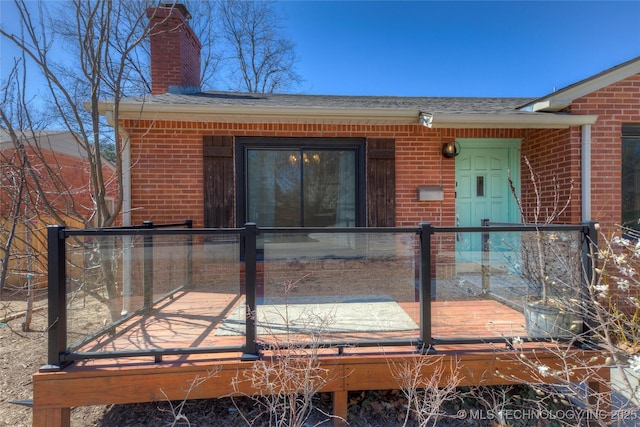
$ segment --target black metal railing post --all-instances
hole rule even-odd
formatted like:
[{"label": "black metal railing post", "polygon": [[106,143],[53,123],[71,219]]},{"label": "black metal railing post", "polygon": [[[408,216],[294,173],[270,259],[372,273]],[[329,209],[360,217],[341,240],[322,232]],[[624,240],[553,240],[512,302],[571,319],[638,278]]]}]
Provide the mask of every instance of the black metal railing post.
[{"label": "black metal railing post", "polygon": [[431,235],[435,232],[430,223],[421,223],[419,227],[420,245],[420,290],[419,294],[420,302],[420,351],[424,353],[432,351],[432,335],[431,290]]},{"label": "black metal railing post", "polygon": [[[143,269],[144,273],[143,282],[143,307],[148,314],[152,310],[153,304],[153,236],[149,234],[144,234],[144,265]],[[143,227],[150,229],[154,228],[152,221],[143,221]]]},{"label": "black metal railing post", "polygon": [[594,221],[583,222],[582,241],[582,264],[583,272],[582,288],[580,293],[583,304],[582,315],[583,319],[583,323],[590,332],[589,337],[594,329],[595,322],[592,315],[591,303],[589,287],[598,283],[599,277],[597,272],[598,262],[598,223]]},{"label": "black metal railing post", "polygon": [[57,371],[62,368],[60,355],[67,351],[67,322],[66,299],[66,251],[64,230],[65,226],[56,225],[47,227],[48,259],[48,353],[47,364],[40,369],[41,372]]},{"label": "black metal railing post", "polygon": [[243,360],[254,360],[259,356],[256,342],[257,336],[257,328],[256,324],[257,310],[257,286],[256,282],[257,274],[257,240],[258,230],[255,223],[246,223],[244,229],[245,272],[246,290],[246,309],[245,352],[242,357]]},{"label": "black metal railing post", "polygon": [[[483,232],[481,235],[482,244],[481,253],[481,273],[482,293],[487,295],[490,291],[491,280],[490,273],[490,266],[489,268],[490,260],[490,232]],[[490,220],[487,218],[481,220],[481,227],[490,227]]]},{"label": "black metal railing post", "polygon": [[[193,234],[189,233],[187,236],[186,246],[187,254],[186,253],[187,259],[186,286],[189,290],[193,288]],[[191,229],[193,228],[193,221],[189,219],[185,221],[186,228]]]}]

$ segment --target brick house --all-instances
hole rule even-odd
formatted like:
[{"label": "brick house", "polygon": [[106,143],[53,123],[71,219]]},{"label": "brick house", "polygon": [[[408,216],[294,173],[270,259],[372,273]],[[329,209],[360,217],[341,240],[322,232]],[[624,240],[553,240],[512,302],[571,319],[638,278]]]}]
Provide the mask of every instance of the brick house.
[{"label": "brick house", "polygon": [[[424,350],[425,337],[459,345],[434,355],[446,365],[433,364],[430,360],[424,366],[457,366],[467,382],[458,385],[556,381],[561,376],[549,375],[542,379],[538,367],[531,374],[520,359],[533,360],[545,366],[565,366],[566,354],[533,348],[526,353],[509,346],[496,357],[496,346],[470,351],[468,344],[502,343],[526,323],[516,306],[523,300],[516,293],[505,298],[518,319],[504,323],[509,330],[503,334],[493,327],[505,318],[491,301],[485,305],[483,282],[481,299],[440,298],[427,273],[430,267],[436,279],[455,279],[457,260],[452,257],[459,233],[446,231],[438,237],[437,250],[416,255],[416,226],[425,221],[437,226],[478,226],[485,217],[496,222],[519,222],[522,218],[511,193],[509,177],[525,206],[534,203],[523,153],[542,179],[543,208],[552,205],[554,182],[559,183],[560,199],[567,196],[573,182],[574,189],[568,208],[560,220],[568,223],[597,220],[609,226],[640,216],[640,57],[542,98],[355,97],[199,91],[199,42],[187,23],[188,12],[181,6],[151,9],[147,13],[155,30],[151,40],[152,96],[122,100],[116,115],[110,101],[99,104],[100,113],[115,118],[123,138],[123,224],[173,223],[191,219],[194,227],[240,227],[248,221],[264,227],[408,227],[369,254],[342,258],[322,249],[307,252],[311,239],[289,240],[283,255],[259,260],[257,249],[243,259],[242,240],[207,239],[219,230],[209,230],[193,245],[193,270],[180,268],[192,245],[162,241],[147,255],[148,242],[122,245],[122,295],[111,299],[118,313],[127,314],[126,323],[117,324],[124,342],[114,353],[111,327],[97,321],[98,337],[108,330],[110,336],[97,347],[108,349],[106,364],[100,358],[76,370],[74,364],[34,375],[34,425],[69,425],[70,406],[185,399],[184,382],[216,372],[216,378],[189,391],[189,399],[229,396],[238,370],[251,369],[250,359],[241,362],[232,355],[211,361],[204,357],[184,357],[175,351],[207,350],[208,344],[228,353],[227,342],[246,344],[237,351],[255,356],[256,323],[243,336],[210,338],[211,334],[243,300],[250,311],[259,297],[281,297],[280,289],[287,279],[313,273],[304,292],[293,297],[308,297],[321,302],[326,296],[390,296],[394,303],[403,304],[420,324],[420,341],[416,344]],[[333,392],[333,413],[347,419],[349,391],[398,387],[384,350],[327,358],[332,379],[326,391]],[[579,366],[587,366],[573,379],[589,386],[595,393],[608,393],[609,369],[599,368],[597,383],[589,375],[593,363],[603,367],[601,350],[578,353]],[[110,359],[119,351],[143,350],[128,366]],[[60,365],[60,353],[68,346],[59,339],[51,351],[48,370]],[[67,322],[54,322],[50,343],[58,337],[67,337]],[[410,353],[399,352],[398,361],[414,361],[415,347],[409,341],[394,341],[394,345],[410,345]],[[183,292],[185,283],[195,285],[174,300],[174,292]],[[251,230],[250,249],[256,249],[258,240]],[[147,259],[159,259],[147,275]],[[157,295],[163,303],[147,310]],[[375,339],[369,330],[364,333],[367,342]],[[455,288],[455,280],[439,288]],[[66,307],[59,291],[59,307]],[[91,342],[89,357],[97,353]],[[469,318],[481,326],[471,328]]]},{"label": "brick house", "polygon": [[[520,215],[507,183],[510,175],[525,204],[533,202],[522,160],[525,154],[543,181],[543,193],[550,193],[554,176],[565,198],[573,181],[571,202],[561,221],[572,223],[594,219],[608,227],[623,222],[635,225],[640,214],[639,150],[640,144],[640,57],[541,98],[444,98],[260,94],[199,91],[199,43],[186,21],[186,9],[176,8],[149,12],[150,19],[163,19],[163,28],[179,30],[156,33],[151,39],[153,93],[150,97],[124,99],[118,115],[134,164],[128,171],[131,184],[125,190],[125,223],[142,221],[171,222],[192,218],[195,227],[235,227],[251,220],[261,226],[413,226],[425,221],[438,225],[478,226],[482,217],[501,222],[520,222]],[[103,115],[114,108],[107,101],[100,106]]]},{"label": "brick house", "polygon": [[[19,135],[32,170],[27,177],[27,188],[28,192],[35,195],[33,188],[36,179],[43,192],[50,195],[47,200],[60,215],[69,218],[75,218],[74,224],[90,219],[94,209],[92,198],[93,191],[90,179],[89,163],[79,148],[74,135],[68,131],[36,131],[35,135]],[[20,162],[15,157],[21,155],[6,129],[0,129],[0,152],[2,156],[2,162],[7,168]],[[115,165],[103,158],[103,174],[106,182],[111,182],[115,173]],[[4,201],[0,206],[0,215],[8,216],[11,205],[5,199],[9,195],[5,192],[2,196]],[[34,212],[43,212],[43,201],[34,195],[31,208]],[[111,197],[113,201],[114,188],[110,187]]]},{"label": "brick house", "polygon": [[[4,246],[13,227],[12,221],[17,220],[10,252],[7,283],[20,286],[26,281],[27,273],[34,274],[39,285],[46,285],[46,257],[40,255],[46,254],[46,226],[62,222],[73,228],[84,228],[86,224],[92,224],[92,216],[94,212],[93,192],[88,161],[79,148],[74,133],[67,131],[37,131],[32,134],[18,133],[18,139],[24,150],[19,150],[8,131],[0,128],[0,168],[2,172],[2,182],[0,186],[0,221],[3,231],[0,235],[0,242]],[[115,165],[103,158],[103,175],[110,195],[107,199],[112,205],[115,195]],[[16,185],[24,172],[25,185],[22,194],[19,212],[15,212],[14,199],[20,194]],[[28,162],[27,169],[20,171],[23,154]],[[51,213],[51,209],[55,210],[57,217]]]}]

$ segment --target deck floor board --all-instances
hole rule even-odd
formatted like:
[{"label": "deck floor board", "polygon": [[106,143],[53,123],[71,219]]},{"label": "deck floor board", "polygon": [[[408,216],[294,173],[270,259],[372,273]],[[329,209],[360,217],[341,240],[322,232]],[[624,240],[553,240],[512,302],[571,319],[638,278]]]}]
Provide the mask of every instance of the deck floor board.
[{"label": "deck floor board", "polygon": [[[241,346],[245,336],[216,335],[216,331],[233,310],[245,300],[243,295],[235,294],[189,291],[176,294],[174,298],[162,302],[149,314],[136,316],[116,328],[115,333],[106,334],[80,347],[79,352],[105,352],[160,349],[167,348],[215,347]],[[525,337],[524,318],[520,312],[491,299],[432,301],[432,336],[437,339],[494,338]],[[378,340],[383,341],[397,340],[402,341],[418,339],[420,319],[419,304],[411,301],[396,303],[416,323],[416,330],[383,332],[357,331],[324,334],[323,339],[333,342],[352,342]],[[258,342],[268,343],[274,340],[268,335],[258,335]]]}]

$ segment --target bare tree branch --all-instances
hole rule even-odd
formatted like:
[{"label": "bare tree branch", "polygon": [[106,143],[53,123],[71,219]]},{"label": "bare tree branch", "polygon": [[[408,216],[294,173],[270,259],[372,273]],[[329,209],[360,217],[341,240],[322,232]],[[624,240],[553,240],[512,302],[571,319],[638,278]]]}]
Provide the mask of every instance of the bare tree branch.
[{"label": "bare tree branch", "polygon": [[231,85],[237,90],[261,93],[272,93],[278,91],[284,91],[295,86],[300,83],[301,77],[293,71],[296,58],[293,43],[282,35],[282,29],[273,2],[250,2],[238,0],[226,0],[220,2],[220,9],[223,37],[230,46],[231,54],[229,61],[234,64],[231,68]]}]

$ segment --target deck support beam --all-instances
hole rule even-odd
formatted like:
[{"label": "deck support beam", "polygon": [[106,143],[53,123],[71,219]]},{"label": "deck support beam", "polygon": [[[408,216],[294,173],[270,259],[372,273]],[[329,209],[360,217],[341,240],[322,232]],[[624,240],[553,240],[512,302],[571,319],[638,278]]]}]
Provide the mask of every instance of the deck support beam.
[{"label": "deck support beam", "polygon": [[70,408],[40,408],[34,407],[32,415],[32,425],[40,427],[70,427]]},{"label": "deck support beam", "polygon": [[334,427],[342,427],[347,425],[348,411],[348,391],[337,391],[333,392],[333,409],[334,423]]}]

